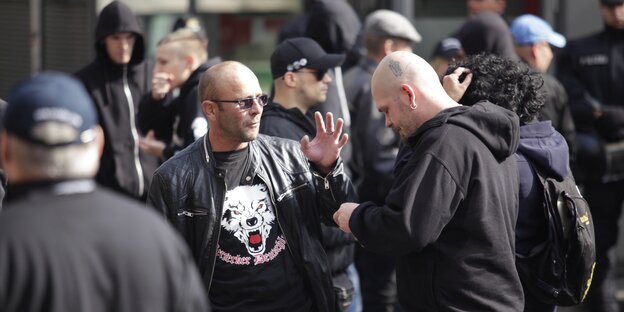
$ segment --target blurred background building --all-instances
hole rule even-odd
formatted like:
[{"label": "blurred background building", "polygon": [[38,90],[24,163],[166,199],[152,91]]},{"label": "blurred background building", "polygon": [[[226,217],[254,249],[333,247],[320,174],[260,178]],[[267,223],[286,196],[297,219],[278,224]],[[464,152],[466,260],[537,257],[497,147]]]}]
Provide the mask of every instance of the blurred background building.
[{"label": "blurred background building", "polygon": [[[0,0],[0,39],[2,43],[0,50],[0,98],[5,98],[10,87],[17,82],[41,70],[57,70],[72,73],[90,61],[93,56],[93,37],[96,13],[111,0]],[[153,57],[156,42],[171,30],[176,19],[185,14],[194,14],[200,17],[207,29],[210,56],[221,56],[225,59],[239,60],[251,67],[259,77],[265,91],[269,88],[270,81],[269,57],[276,44],[277,34],[281,26],[301,12],[302,1],[294,0],[124,0],[143,21],[148,57]],[[415,47],[415,52],[425,58],[429,58],[436,42],[457,30],[466,17],[466,1],[460,0],[348,0],[361,18],[373,10],[384,8],[400,12],[412,20],[423,38],[423,42]],[[532,13],[542,16],[566,36],[571,38],[597,30],[601,28],[597,1],[569,0],[509,0],[505,14],[507,20],[524,13]]]}]

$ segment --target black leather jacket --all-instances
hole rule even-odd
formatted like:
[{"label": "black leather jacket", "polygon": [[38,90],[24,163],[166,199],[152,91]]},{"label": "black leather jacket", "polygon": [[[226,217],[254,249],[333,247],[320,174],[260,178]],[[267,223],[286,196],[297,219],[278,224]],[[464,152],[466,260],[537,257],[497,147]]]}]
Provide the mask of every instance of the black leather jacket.
[{"label": "black leather jacket", "polygon": [[[342,161],[339,159],[333,171],[325,177],[320,176],[301,151],[297,142],[260,134],[255,140],[249,143],[249,148],[251,163],[249,172],[244,175],[244,179],[253,179],[258,176],[268,187],[272,203],[276,209],[278,223],[288,242],[288,249],[312,291],[317,311],[333,311],[335,305],[330,272],[320,239],[320,220],[325,221],[329,224],[333,223],[332,215],[341,203],[356,198],[350,179],[344,174]],[[226,189],[223,172],[216,168],[213,156],[208,144],[206,135],[163,164],[155,173],[147,202],[161,211],[167,218],[183,235],[192,250],[207,288],[209,291],[213,274],[222,210]]]}]

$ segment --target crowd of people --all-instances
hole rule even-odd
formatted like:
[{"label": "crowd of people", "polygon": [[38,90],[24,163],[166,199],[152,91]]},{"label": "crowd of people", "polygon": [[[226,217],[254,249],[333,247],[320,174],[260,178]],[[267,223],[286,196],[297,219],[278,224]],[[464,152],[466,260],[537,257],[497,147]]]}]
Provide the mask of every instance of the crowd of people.
[{"label": "crowd of people", "polygon": [[[154,60],[145,58],[146,48],[139,20],[125,3],[114,0],[100,11],[95,28],[95,59],[75,74],[44,72],[15,86],[0,109],[2,117],[0,144],[0,209],[0,311],[503,311],[552,312],[558,308],[531,293],[515,267],[516,257],[527,255],[549,236],[536,166],[555,177],[575,176],[590,207],[595,225],[596,264],[585,306],[589,311],[619,311],[614,278],[618,223],[624,198],[624,95],[616,82],[624,75],[624,0],[599,0],[604,30],[581,39],[568,40],[541,18],[527,13],[505,22],[505,0],[467,0],[468,19],[455,33],[439,41],[429,59],[415,54],[411,48],[424,39],[408,18],[391,10],[375,10],[361,20],[345,0],[304,1],[304,12],[284,27],[270,60],[272,92],[263,91],[255,73],[240,61],[209,57],[206,32],[193,17],[184,16],[157,45]],[[556,59],[552,47],[562,51]]]}]

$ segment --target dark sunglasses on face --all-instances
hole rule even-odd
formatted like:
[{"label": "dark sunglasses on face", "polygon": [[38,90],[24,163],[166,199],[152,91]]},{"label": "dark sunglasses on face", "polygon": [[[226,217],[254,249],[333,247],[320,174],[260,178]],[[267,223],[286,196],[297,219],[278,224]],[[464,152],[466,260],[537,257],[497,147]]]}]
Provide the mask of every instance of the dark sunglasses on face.
[{"label": "dark sunglasses on face", "polygon": [[252,108],[254,101],[257,101],[260,106],[266,106],[268,103],[269,96],[265,94],[263,94],[253,97],[231,100],[218,100],[214,99],[210,101],[216,102],[227,103],[234,103],[238,104],[239,109],[243,110],[247,110],[251,108]]},{"label": "dark sunglasses on face", "polygon": [[307,73],[308,72],[315,75],[317,81],[319,81],[323,80],[324,77],[327,72],[327,69],[319,70],[320,69],[314,70],[308,69]]}]

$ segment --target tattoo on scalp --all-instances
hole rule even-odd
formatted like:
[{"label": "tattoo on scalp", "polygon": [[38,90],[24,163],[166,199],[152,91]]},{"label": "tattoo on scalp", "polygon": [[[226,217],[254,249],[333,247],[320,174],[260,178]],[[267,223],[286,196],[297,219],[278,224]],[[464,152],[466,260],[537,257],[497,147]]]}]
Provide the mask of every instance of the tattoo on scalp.
[{"label": "tattoo on scalp", "polygon": [[401,77],[403,74],[403,72],[401,68],[400,67],[400,63],[396,61],[389,61],[389,67],[395,77]]}]

